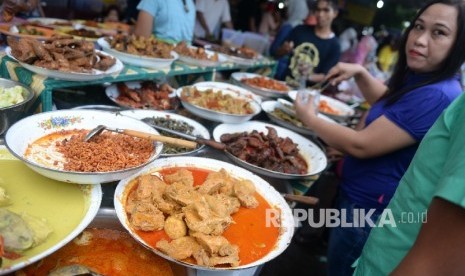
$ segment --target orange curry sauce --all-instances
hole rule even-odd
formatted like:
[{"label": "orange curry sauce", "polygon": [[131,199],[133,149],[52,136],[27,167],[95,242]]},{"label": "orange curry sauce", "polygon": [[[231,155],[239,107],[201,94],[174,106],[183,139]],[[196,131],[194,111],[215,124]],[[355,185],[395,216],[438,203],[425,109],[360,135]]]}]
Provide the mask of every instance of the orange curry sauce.
[{"label": "orange curry sauce", "polygon": [[[257,192],[254,195],[259,203],[259,207],[252,209],[248,209],[241,206],[239,211],[231,216],[235,222],[224,231],[223,236],[231,243],[239,246],[239,250],[240,265],[245,265],[257,261],[269,253],[276,245],[279,235],[280,228],[272,226],[266,228],[266,209],[273,209],[268,202]],[[167,235],[164,230],[148,232],[138,230],[134,231],[147,243],[152,247],[156,249],[156,243],[162,239],[171,240]],[[210,171],[202,169],[194,168],[185,168],[193,173],[194,179],[194,185],[199,185],[203,183]],[[174,173],[183,167],[177,167],[158,171],[162,176]],[[130,191],[138,187],[135,184]],[[186,261],[195,263],[194,259]]]},{"label": "orange curry sauce", "polygon": [[57,267],[78,264],[86,266],[99,273],[105,275],[119,276],[134,275],[167,276],[174,275],[169,262],[146,249],[135,241],[128,233],[109,229],[100,229],[92,228],[84,231],[93,234],[89,244],[79,245],[73,241],[41,261],[31,265],[22,270],[18,275],[37,276],[44,276],[49,275],[49,272]]}]

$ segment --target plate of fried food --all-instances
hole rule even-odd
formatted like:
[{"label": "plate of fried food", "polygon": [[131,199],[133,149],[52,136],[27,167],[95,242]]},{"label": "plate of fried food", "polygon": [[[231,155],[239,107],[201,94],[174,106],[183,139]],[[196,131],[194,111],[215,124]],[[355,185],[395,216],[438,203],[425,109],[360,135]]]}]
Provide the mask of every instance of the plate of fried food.
[{"label": "plate of fried food", "polygon": [[136,119],[104,111],[88,110],[61,110],[36,114],[22,119],[9,128],[5,137],[5,144],[12,154],[23,162],[31,169],[49,178],[64,182],[79,184],[96,184],[116,181],[135,173],[154,160],[160,155],[163,147],[162,143],[114,132],[104,131],[87,141],[84,140],[85,136],[99,125],[103,125],[115,129],[126,129],[145,132],[151,134],[158,135],[159,133],[148,125]]},{"label": "plate of fried food", "polygon": [[65,245],[85,229],[95,216],[100,206],[102,195],[101,185],[68,185],[42,176],[24,166],[23,162],[14,157],[4,146],[0,146],[0,170],[2,171],[0,181],[0,275],[7,275],[43,258],[51,254]]},{"label": "plate of fried food", "polygon": [[[318,111],[331,118],[337,121],[344,121],[355,114],[355,110],[353,108],[341,101],[324,95],[320,95],[320,99],[318,109]],[[287,94],[292,100],[296,99],[298,91],[292,91]]]},{"label": "plate of fried food", "polygon": [[[261,106],[263,111],[267,114],[268,118],[275,123],[289,129],[301,134],[306,135],[316,135],[313,131],[307,127],[297,118],[293,104],[287,101],[281,99],[277,99],[280,101],[268,101],[262,102]],[[327,116],[320,113],[318,113],[318,117],[319,117],[333,123],[337,123]]]},{"label": "plate of fried food", "polygon": [[146,38],[141,36],[131,35],[130,36],[118,34],[113,36],[98,39],[97,42],[105,52],[109,53],[118,58],[125,63],[137,66],[158,69],[163,69],[170,68],[171,64],[180,56],[174,51],[173,52],[174,46],[159,40],[154,37]]},{"label": "plate of fried food", "polygon": [[218,52],[223,54],[230,60],[234,63],[240,65],[248,66],[252,65],[261,60],[263,56],[252,49],[248,47],[244,46],[240,47],[236,47],[230,46],[231,47],[216,45],[212,45],[207,48],[213,51]]},{"label": "plate of fried food", "polygon": [[283,179],[305,179],[322,172],[327,167],[327,160],[325,154],[318,146],[308,139],[288,129],[270,124],[257,121],[251,121],[239,124],[221,124],[216,127],[213,132],[213,137],[215,141],[226,144],[226,154],[234,161],[238,164],[258,174],[264,175],[269,177]]},{"label": "plate of fried food", "polygon": [[201,82],[193,85],[179,88],[176,93],[184,108],[193,114],[205,119],[218,122],[233,123],[241,123],[249,120],[254,116],[260,113],[261,109],[260,105],[261,99],[249,91],[237,86],[225,83],[215,82]]},{"label": "plate of fried food", "polygon": [[50,38],[57,33],[52,29],[54,28],[50,28],[43,26],[38,26],[28,23],[18,24],[4,23],[0,23],[0,33],[1,33],[7,36],[11,36],[23,38],[29,38],[43,40]]},{"label": "plate of fried food", "polygon": [[144,81],[140,82],[122,82],[111,85],[106,88],[105,92],[108,98],[117,104],[122,107],[138,109],[149,109],[171,111],[177,110],[180,105],[180,101],[176,96],[174,89],[169,84],[152,81]]},{"label": "plate of fried food", "polygon": [[[152,110],[137,110],[125,110],[118,113],[122,115],[138,119],[152,126],[153,125],[166,128],[186,134],[206,139],[210,139],[210,133],[203,125],[194,120],[178,114]],[[173,145],[165,144],[162,151],[161,156],[175,156],[193,154],[203,149],[205,145],[198,143],[198,147],[194,149]],[[177,138],[179,137],[166,132],[162,130],[159,130],[160,134],[166,136]]]},{"label": "plate of fried food", "polygon": [[201,47],[189,46],[184,41],[177,44],[174,50],[179,56],[179,61],[189,65],[195,66],[206,67],[215,67],[227,61],[227,58],[223,55],[218,53]]},{"label": "plate of fried food", "polygon": [[[253,173],[229,163],[207,158],[193,157],[172,157],[158,160],[139,173],[120,181],[115,192],[114,203],[117,216],[121,223],[135,239],[161,257],[184,266],[200,270],[219,271],[234,271],[254,267],[265,263],[280,255],[289,246],[294,230],[294,220],[289,206],[280,194],[267,182]],[[152,199],[147,201],[145,195]]]},{"label": "plate of fried food", "polygon": [[274,79],[257,74],[252,73],[240,72],[236,72],[231,75],[231,78],[235,84],[237,84],[245,88],[250,90],[258,95],[269,98],[277,98],[286,96],[290,89],[285,83]]},{"label": "plate of fried food", "polygon": [[71,81],[88,81],[100,79],[104,77],[119,73],[123,68],[121,61],[107,53],[95,49],[94,44],[89,41],[77,40],[70,37],[56,36],[42,42],[28,38],[17,38],[9,36],[7,39],[9,46],[5,49],[6,53],[10,58],[14,59],[27,69],[37,74],[48,77]]}]

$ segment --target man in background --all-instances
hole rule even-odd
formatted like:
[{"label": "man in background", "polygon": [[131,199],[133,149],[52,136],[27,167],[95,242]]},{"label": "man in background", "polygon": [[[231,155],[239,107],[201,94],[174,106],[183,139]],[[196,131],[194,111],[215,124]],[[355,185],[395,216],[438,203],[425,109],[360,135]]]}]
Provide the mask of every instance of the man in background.
[{"label": "man in background", "polygon": [[195,37],[201,38],[209,40],[218,40],[221,27],[224,24],[226,28],[233,29],[233,25],[231,19],[230,8],[228,0],[196,0],[196,22],[194,32]]},{"label": "man in background", "polygon": [[[283,75],[276,75],[275,77],[286,81],[290,85],[298,87],[303,79],[314,83],[323,81],[326,73],[339,61],[340,55],[340,44],[331,27],[333,20],[338,16],[338,8],[337,3],[333,0],[317,0],[313,10],[317,21],[315,26],[311,26],[306,24],[299,25],[293,29],[285,41],[276,51],[274,55],[277,59],[288,55],[289,59],[287,68]],[[303,71],[302,68],[308,68]],[[310,71],[309,75],[306,74]]]}]

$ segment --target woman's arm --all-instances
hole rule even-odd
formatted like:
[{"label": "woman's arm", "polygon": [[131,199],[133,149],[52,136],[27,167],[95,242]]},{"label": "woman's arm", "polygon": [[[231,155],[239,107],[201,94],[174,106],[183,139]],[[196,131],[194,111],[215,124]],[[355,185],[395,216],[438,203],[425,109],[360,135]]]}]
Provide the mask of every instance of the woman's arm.
[{"label": "woman's arm", "polygon": [[366,100],[371,104],[375,103],[387,90],[387,86],[380,81],[374,78],[362,65],[349,63],[342,63],[341,62],[331,68],[325,78],[331,80],[331,85],[336,85],[342,81],[354,77],[354,78],[362,93]]},{"label": "woman's arm", "polygon": [[306,102],[298,96],[295,102],[297,115],[306,126],[315,131],[322,140],[330,146],[340,151],[351,155],[358,158],[371,158],[383,155],[414,144],[417,141],[408,133],[384,116],[379,117],[367,127],[359,131],[333,123],[317,117],[312,96]]},{"label": "woman's arm", "polygon": [[465,209],[439,197],[434,197],[427,213],[427,222],[423,224],[416,240],[411,249],[391,275],[408,275],[412,276],[421,275],[465,275],[465,234]]},{"label": "woman's arm", "polygon": [[152,15],[145,11],[141,10],[139,13],[137,21],[134,32],[135,36],[136,35],[147,37],[151,36],[153,32],[153,23],[154,19]]},{"label": "woman's arm", "polygon": [[197,19],[199,22],[202,28],[204,29],[205,33],[205,38],[210,38],[211,34],[211,32],[206,22],[204,15],[202,11],[197,11],[196,13]]}]

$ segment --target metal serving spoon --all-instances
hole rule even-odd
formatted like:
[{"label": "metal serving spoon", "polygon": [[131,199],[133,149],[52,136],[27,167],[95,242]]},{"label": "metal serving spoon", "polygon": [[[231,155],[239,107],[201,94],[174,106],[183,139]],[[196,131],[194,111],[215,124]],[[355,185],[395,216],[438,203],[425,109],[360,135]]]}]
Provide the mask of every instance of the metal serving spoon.
[{"label": "metal serving spoon", "polygon": [[224,150],[226,149],[226,145],[222,143],[212,140],[192,135],[187,134],[179,131],[174,130],[153,124],[150,120],[142,119],[142,121],[154,128],[158,130],[178,136],[189,140],[197,142],[195,143],[206,145],[219,150]]},{"label": "metal serving spoon", "polygon": [[196,142],[180,139],[159,135],[143,132],[133,130],[114,128],[110,128],[106,126],[102,125],[98,125],[97,127],[93,129],[87,134],[83,140],[84,142],[88,142],[93,137],[100,134],[101,132],[105,130],[136,137],[147,139],[151,140],[170,144],[174,145],[193,149],[197,147],[197,143]]},{"label": "metal serving spoon", "polygon": [[319,198],[314,197],[310,196],[304,196],[300,195],[288,194],[282,193],[281,195],[287,200],[296,202],[308,205],[317,205],[319,202]]}]

